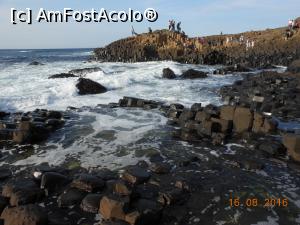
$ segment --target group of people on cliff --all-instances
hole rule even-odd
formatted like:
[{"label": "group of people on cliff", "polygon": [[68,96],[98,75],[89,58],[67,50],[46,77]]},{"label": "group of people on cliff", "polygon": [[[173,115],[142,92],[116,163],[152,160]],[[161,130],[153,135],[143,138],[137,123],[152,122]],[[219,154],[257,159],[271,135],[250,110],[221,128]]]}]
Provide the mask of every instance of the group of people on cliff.
[{"label": "group of people on cliff", "polygon": [[288,28],[286,29],[285,36],[285,40],[287,40],[293,36],[295,31],[297,31],[300,27],[300,23],[299,18],[295,20],[291,20],[291,18],[288,22]]},{"label": "group of people on cliff", "polygon": [[300,25],[298,21],[294,20],[291,20],[291,18],[288,22],[288,27],[290,30],[294,30],[300,28]]},{"label": "group of people on cliff", "polygon": [[246,49],[247,50],[251,48],[254,48],[255,44],[255,41],[244,37],[244,35],[240,35],[239,37],[235,37],[235,38],[231,36],[226,37],[226,43],[227,45],[233,43],[242,44],[240,45],[245,45]]},{"label": "group of people on cliff", "polygon": [[176,32],[176,31],[180,33],[181,33],[181,22],[179,22],[176,24],[175,20],[169,20],[169,28],[168,26],[170,32],[171,31]]}]

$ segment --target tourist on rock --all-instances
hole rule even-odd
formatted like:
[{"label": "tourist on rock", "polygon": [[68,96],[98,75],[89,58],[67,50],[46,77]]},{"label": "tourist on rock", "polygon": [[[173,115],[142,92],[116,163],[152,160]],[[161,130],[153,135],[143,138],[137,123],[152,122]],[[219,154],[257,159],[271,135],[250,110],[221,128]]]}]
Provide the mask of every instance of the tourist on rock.
[{"label": "tourist on rock", "polygon": [[239,39],[240,42],[242,43],[244,40],[244,36],[242,34]]},{"label": "tourist on rock", "polygon": [[171,31],[172,25],[172,20],[169,20],[169,31]]},{"label": "tourist on rock", "polygon": [[180,34],[181,32],[181,22],[178,22],[177,25],[177,30]]},{"label": "tourist on rock", "polygon": [[133,36],[137,36],[138,35],[135,31],[132,25],[132,31],[131,29],[132,35]]},{"label": "tourist on rock", "polygon": [[148,29],[149,33],[152,33],[152,30],[150,26]]},{"label": "tourist on rock", "polygon": [[175,20],[172,20],[172,26],[171,27],[173,28],[171,28],[174,33],[175,31],[175,24],[176,24]]},{"label": "tourist on rock", "polygon": [[288,23],[288,28],[291,29],[293,28],[293,20],[290,19]]}]

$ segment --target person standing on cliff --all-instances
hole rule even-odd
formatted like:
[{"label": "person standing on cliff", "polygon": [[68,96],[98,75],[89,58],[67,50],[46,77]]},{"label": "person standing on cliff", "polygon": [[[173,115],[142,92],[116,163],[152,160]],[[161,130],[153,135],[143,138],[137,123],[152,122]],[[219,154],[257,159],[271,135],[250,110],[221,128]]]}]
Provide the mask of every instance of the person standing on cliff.
[{"label": "person standing on cliff", "polygon": [[172,25],[172,20],[169,20],[169,31],[171,31]]},{"label": "person standing on cliff", "polygon": [[180,34],[181,32],[181,22],[178,22],[177,25],[177,30]]},{"label": "person standing on cliff", "polygon": [[133,25],[132,27],[132,31],[131,29],[132,35],[133,36],[137,36],[138,35],[135,31]]},{"label": "person standing on cliff", "polygon": [[293,20],[290,19],[288,22],[288,28],[291,30],[293,27]]}]

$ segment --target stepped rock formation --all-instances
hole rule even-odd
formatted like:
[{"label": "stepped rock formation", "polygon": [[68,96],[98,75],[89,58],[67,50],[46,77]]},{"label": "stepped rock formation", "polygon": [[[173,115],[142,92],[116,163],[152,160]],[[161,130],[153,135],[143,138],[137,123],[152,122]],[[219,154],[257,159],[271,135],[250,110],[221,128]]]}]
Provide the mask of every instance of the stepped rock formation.
[{"label": "stepped rock formation", "polygon": [[[211,65],[218,64],[232,65],[236,64],[240,64],[251,67],[267,67],[271,65],[287,65],[294,60],[300,58],[300,30],[293,30],[292,37],[286,39],[286,28],[279,28],[277,29],[268,29],[264,31],[259,31],[249,32],[232,35],[218,35],[201,38],[190,38],[183,34],[178,33],[165,30],[161,30],[150,33],[141,34],[137,36],[119,40],[114,42],[103,48],[95,49],[94,54],[96,60],[115,62],[137,62],[159,60],[171,60],[183,63],[200,64],[207,64]],[[250,46],[247,47],[247,39]]]}]

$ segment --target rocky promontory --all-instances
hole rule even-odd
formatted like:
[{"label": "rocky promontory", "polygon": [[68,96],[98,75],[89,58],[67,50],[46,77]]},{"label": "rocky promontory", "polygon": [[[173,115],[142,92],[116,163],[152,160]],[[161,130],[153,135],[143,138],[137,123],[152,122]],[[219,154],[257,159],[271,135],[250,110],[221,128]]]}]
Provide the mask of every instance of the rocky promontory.
[{"label": "rocky promontory", "polygon": [[116,41],[103,48],[95,49],[94,53],[95,59],[100,61],[121,62],[137,62],[163,60],[173,60],[181,63],[200,64],[207,64],[212,65],[216,64],[233,65],[238,64],[250,67],[269,67],[272,65],[288,65],[294,60],[300,58],[300,34],[299,30],[288,31],[286,28],[279,28],[277,29],[269,29],[262,31],[254,31],[237,34],[215,35],[216,36],[198,37],[190,38],[184,34],[165,30],[160,30],[150,33],[146,33]]}]

